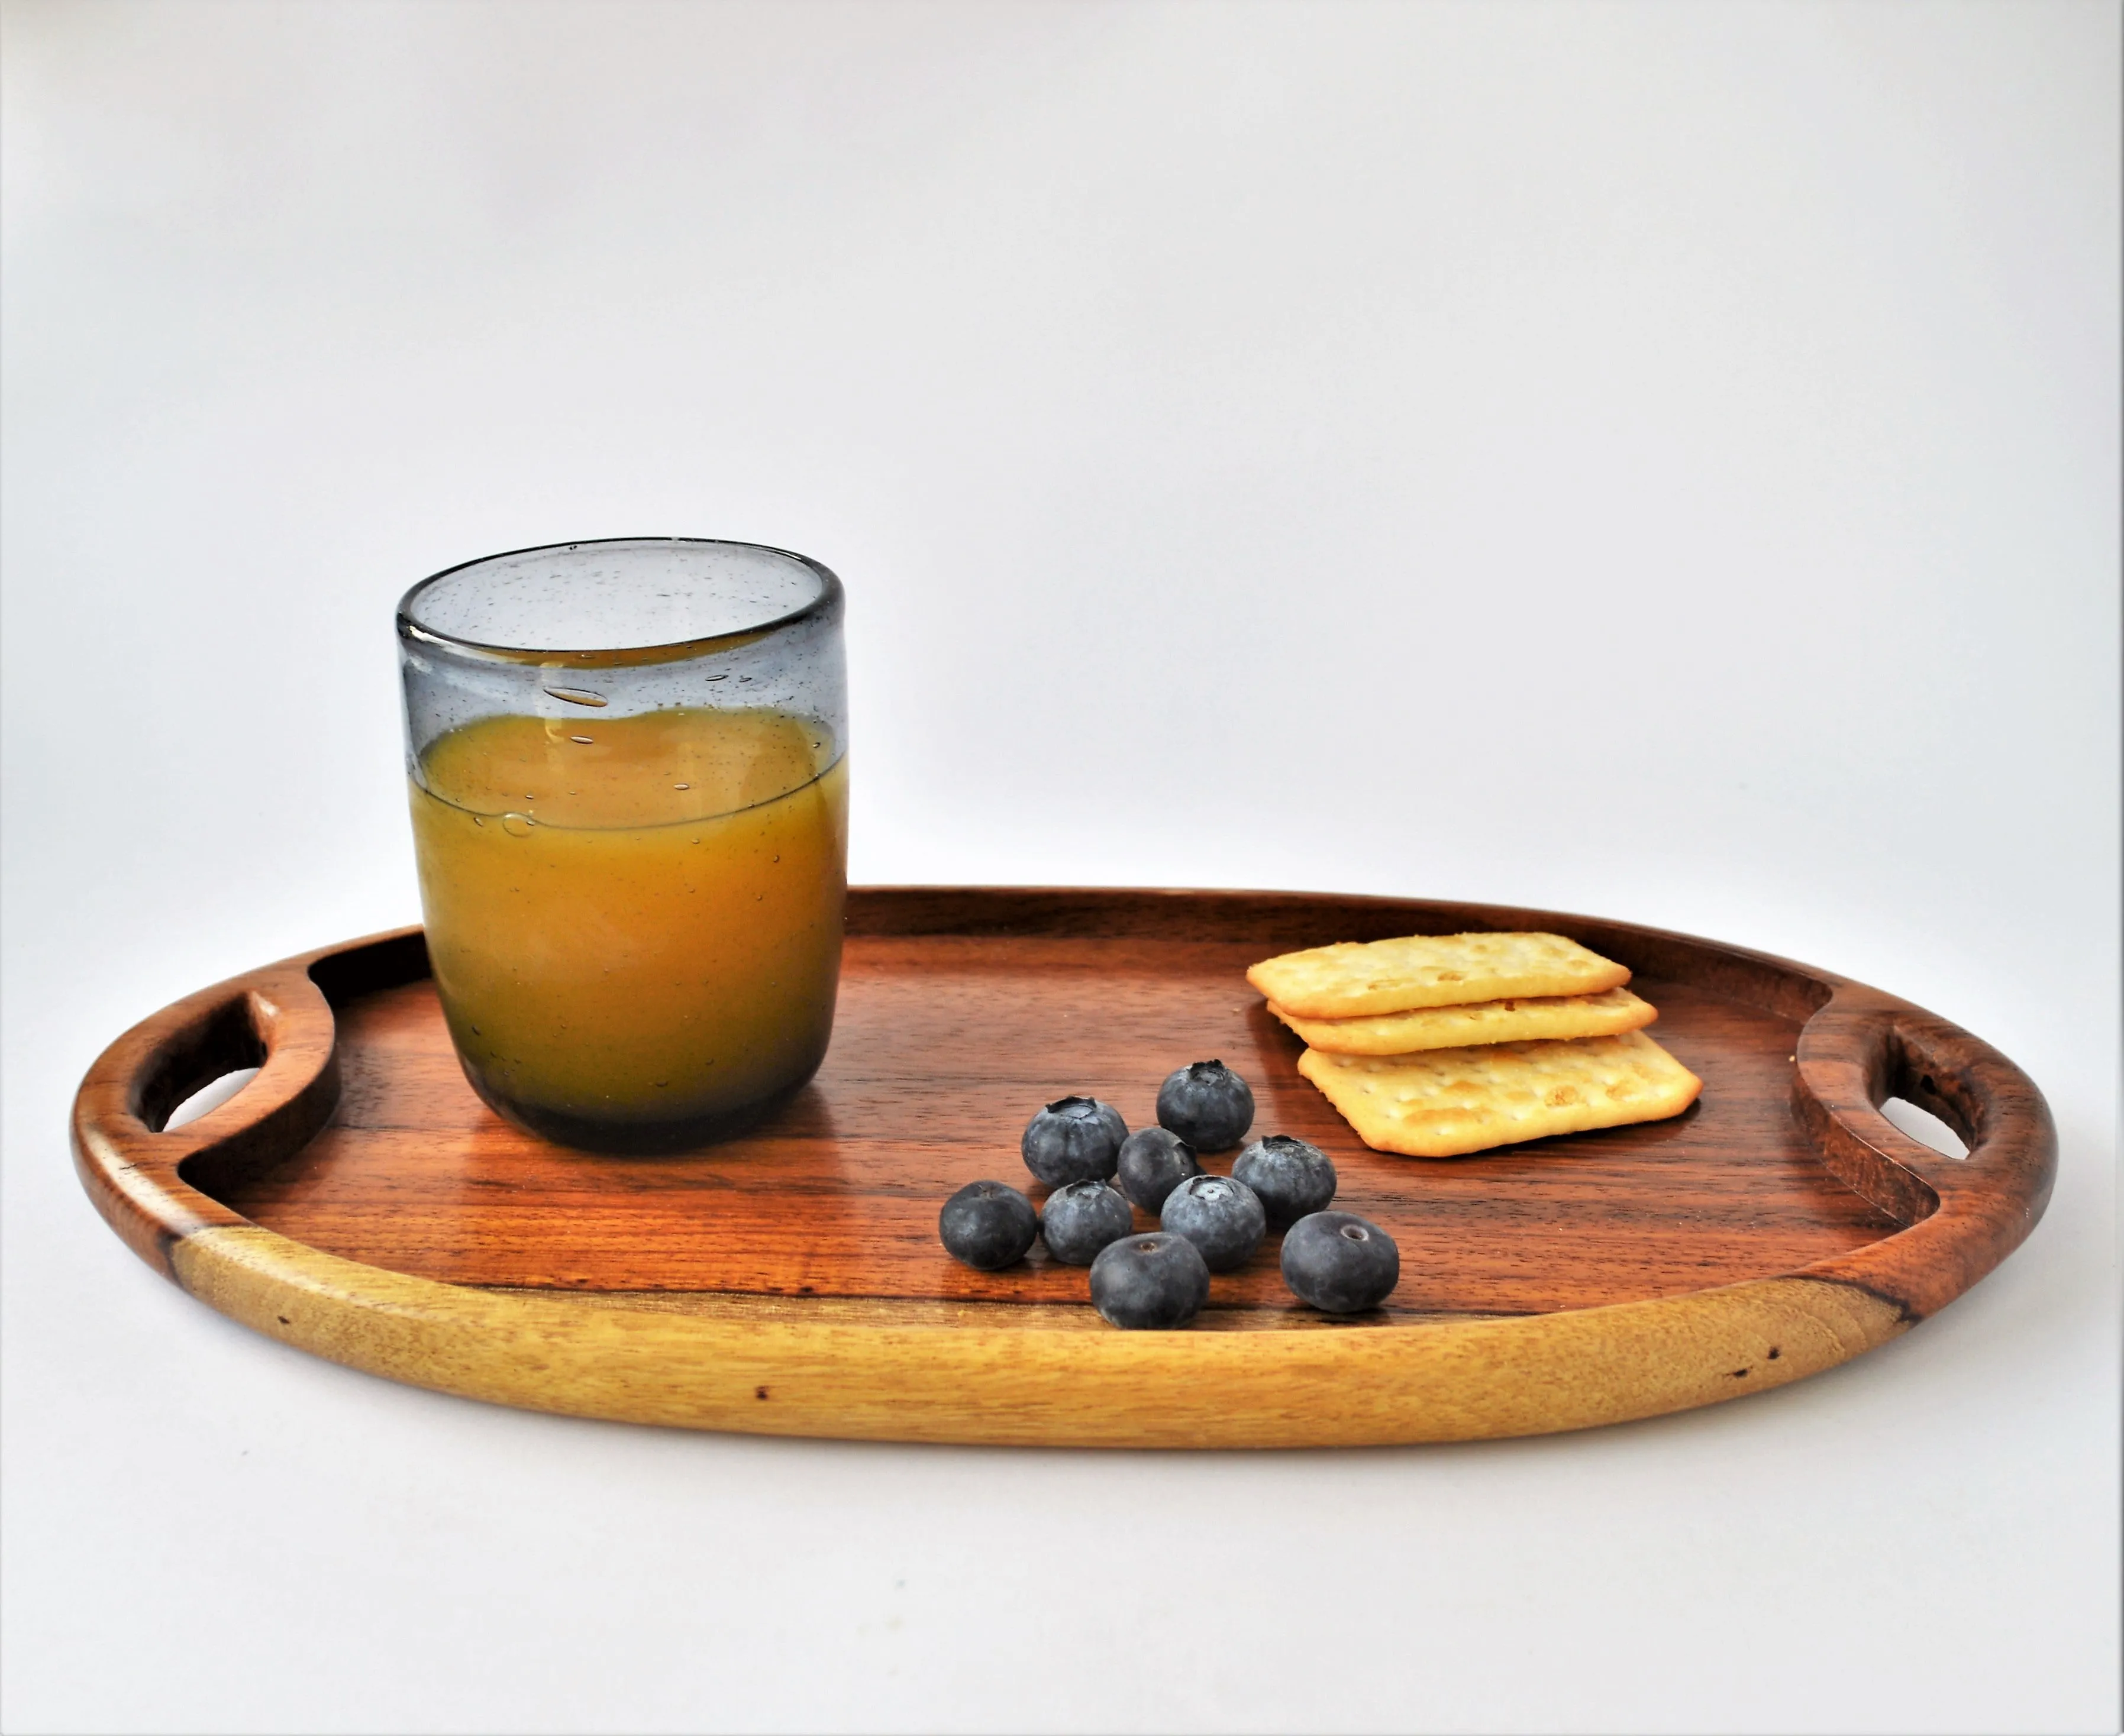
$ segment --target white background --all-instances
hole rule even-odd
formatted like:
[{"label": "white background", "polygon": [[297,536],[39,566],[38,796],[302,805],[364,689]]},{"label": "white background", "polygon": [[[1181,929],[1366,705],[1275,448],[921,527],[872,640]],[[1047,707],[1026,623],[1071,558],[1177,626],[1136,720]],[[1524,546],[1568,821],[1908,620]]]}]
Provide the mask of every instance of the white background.
[{"label": "white background", "polygon": [[[678,1731],[717,1729],[2056,1731],[2114,1729],[2117,1693],[2117,8],[2112,5],[421,4],[44,2],[6,7],[6,1729],[10,1731]],[[1464,1447],[1224,1457],[950,1450],[726,1438],[517,1415],[362,1377],[249,1335],[155,1279],[93,1217],[69,1172],[63,1121],[74,1083],[105,1041],[176,996],[254,964],[416,916],[398,758],[390,605],[420,575],[500,547],[629,533],[749,537],[816,555],[849,586],[859,880],[1262,885],[1493,899],[1645,920],[1797,956],[1905,994],[1998,1044],[2048,1093],[2064,1142],[2056,1203],[2024,1250],[1938,1321],[1842,1371],[1736,1405],[1585,1435]]]}]

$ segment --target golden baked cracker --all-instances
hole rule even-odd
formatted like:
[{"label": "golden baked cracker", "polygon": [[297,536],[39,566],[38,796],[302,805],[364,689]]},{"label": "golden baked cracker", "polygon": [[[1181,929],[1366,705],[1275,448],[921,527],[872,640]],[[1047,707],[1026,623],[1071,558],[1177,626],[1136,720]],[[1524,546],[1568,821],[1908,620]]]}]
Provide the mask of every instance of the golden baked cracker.
[{"label": "golden baked cracker", "polygon": [[1299,1070],[1324,1094],[1367,1145],[1376,1150],[1429,1157],[1454,1157],[1548,1136],[1671,1117],[1697,1099],[1702,1081],[1642,1031],[1584,1039],[1509,1043],[1386,1057],[1334,1055],[1309,1049],[1299,1059]]},{"label": "golden baked cracker", "polygon": [[1649,1025],[1657,1019],[1656,1009],[1625,988],[1616,988],[1599,994],[1502,1000],[1337,1020],[1304,1019],[1271,1001],[1268,1009],[1314,1049],[1337,1054],[1384,1056],[1473,1045],[1615,1035]]},{"label": "golden baked cracker", "polygon": [[1257,964],[1248,971],[1248,982],[1281,1009],[1303,1018],[1337,1019],[1506,999],[1595,994],[1628,983],[1630,971],[1562,936],[1539,933],[1484,932],[1441,936],[1412,936],[1362,943],[1342,943],[1281,955]]}]

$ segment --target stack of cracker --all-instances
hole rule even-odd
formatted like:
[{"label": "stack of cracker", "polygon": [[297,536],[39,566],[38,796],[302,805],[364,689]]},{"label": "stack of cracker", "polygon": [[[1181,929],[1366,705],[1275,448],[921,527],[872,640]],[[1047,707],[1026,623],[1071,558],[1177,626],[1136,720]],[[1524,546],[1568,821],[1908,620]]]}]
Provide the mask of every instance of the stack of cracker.
[{"label": "stack of cracker", "polygon": [[1476,933],[1338,944],[1281,955],[1253,965],[1247,975],[1276,1015],[1309,1045],[1298,1066],[1371,1148],[1416,1157],[1452,1157],[1543,1137],[1672,1117],[1694,1102],[1703,1082],[1642,1032],[1657,1011],[1625,988],[1631,972],[1562,936],[1539,933]]}]

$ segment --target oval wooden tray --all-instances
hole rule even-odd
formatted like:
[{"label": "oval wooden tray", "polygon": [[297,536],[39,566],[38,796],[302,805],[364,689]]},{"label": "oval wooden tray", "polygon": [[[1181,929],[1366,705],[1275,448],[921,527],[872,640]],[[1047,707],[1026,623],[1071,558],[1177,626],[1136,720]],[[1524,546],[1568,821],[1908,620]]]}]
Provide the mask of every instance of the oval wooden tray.
[{"label": "oval wooden tray", "polygon": [[[1948,1022],[1881,992],[1770,956],[1632,925],[1498,907],[1328,895],[1139,890],[866,889],[852,893],[842,1000],[831,1053],[812,1087],[752,1137],[671,1159],[592,1157],[543,1143],[493,1117],[464,1084],[446,1039],[417,929],[322,950],[209,988],[141,1023],[100,1057],[78,1093],[73,1124],[78,1169],[95,1205],[137,1253],[199,1299],[262,1333],[372,1373],[498,1402],[585,1415],[749,1432],[916,1440],[1178,1447],[1383,1443],[1534,1433],[1643,1417],[1766,1390],[1845,1361],[1928,1316],[1987,1273],[2028,1233],[2048,1199],[2056,1146],[2041,1095],[2004,1057]],[[1294,1068],[1299,1047],[1243,980],[1257,958],[1332,941],[1487,927],[1564,933],[1628,965],[1661,1016],[1654,1035],[1706,1081],[1701,1102],[1680,1118],[1436,1161],[1370,1153]],[[1172,1067],[1215,1055],[1249,1077],[1262,1132],[1295,1132],[1329,1151],[1342,1177],[1337,1204],[1380,1221],[1399,1241],[1404,1276],[1386,1310],[1344,1323],[1302,1308],[1280,1283],[1272,1240],[1243,1272],[1214,1280],[1210,1308],[1189,1331],[1117,1333],[1088,1307],[1085,1272],[1046,1259],[988,1274],[955,1264],[936,1241],[937,1210],[952,1189],[986,1175],[1026,1184],[1017,1139],[1038,1105],[1073,1090],[1109,1098],[1140,1125]],[[1963,1133],[1970,1155],[1950,1160],[1899,1133],[1877,1107],[1889,1095],[1923,1105]],[[158,1132],[172,1106],[223,1072],[263,1063],[251,1085],[196,1122]]]}]

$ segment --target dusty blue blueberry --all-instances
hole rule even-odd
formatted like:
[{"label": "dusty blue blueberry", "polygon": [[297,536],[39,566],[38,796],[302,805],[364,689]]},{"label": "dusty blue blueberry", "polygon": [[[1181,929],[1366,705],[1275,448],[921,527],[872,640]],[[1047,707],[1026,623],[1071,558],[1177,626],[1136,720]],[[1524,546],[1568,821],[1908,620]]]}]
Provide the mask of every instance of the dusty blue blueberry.
[{"label": "dusty blue blueberry", "polygon": [[1134,1222],[1127,1200],[1103,1180],[1089,1180],[1069,1184],[1050,1194],[1041,1213],[1041,1227],[1050,1253],[1057,1260],[1073,1265],[1089,1265],[1104,1246],[1130,1233]]},{"label": "dusty blue blueberry", "polygon": [[1109,1104],[1088,1097],[1071,1096],[1050,1104],[1031,1119],[1022,1138],[1021,1150],[1025,1163],[1038,1180],[1053,1187],[1079,1180],[1108,1179],[1115,1175],[1118,1155],[1129,1131],[1119,1112]]},{"label": "dusty blue blueberry", "polygon": [[1210,1271],[1231,1271],[1243,1264],[1259,1246],[1266,1225],[1263,1204],[1248,1185],[1234,1179],[1207,1174],[1189,1177],[1175,1187],[1164,1203],[1160,1222],[1166,1231],[1184,1236],[1196,1246]]},{"label": "dusty blue blueberry", "polygon": [[1232,1175],[1252,1189],[1263,1203],[1271,1229],[1284,1229],[1304,1217],[1327,1208],[1335,1195],[1338,1179],[1332,1162],[1318,1147],[1291,1135],[1271,1135],[1248,1147],[1234,1163]]},{"label": "dusty blue blueberry", "polygon": [[1118,1185],[1129,1199],[1147,1213],[1158,1213],[1172,1189],[1188,1176],[1203,1173],[1193,1147],[1179,1137],[1161,1127],[1148,1127],[1130,1134],[1121,1147],[1117,1165]]},{"label": "dusty blue blueberry", "polygon": [[1089,1277],[1091,1299],[1100,1315],[1114,1326],[1132,1330],[1163,1330],[1184,1325],[1196,1316],[1207,1298],[1210,1274],[1200,1253],[1186,1237],[1163,1232],[1130,1235],[1107,1246],[1093,1263]]},{"label": "dusty blue blueberry", "polygon": [[1196,1063],[1175,1071],[1163,1084],[1157,1101],[1157,1120],[1199,1152],[1215,1152],[1237,1145],[1252,1124],[1255,1107],[1249,1086],[1219,1059]]},{"label": "dusty blue blueberry", "polygon": [[1349,1213],[1321,1212],[1303,1218],[1287,1232],[1282,1245],[1281,1271],[1287,1285],[1299,1299],[1328,1313],[1354,1314],[1379,1306],[1396,1287],[1399,1274],[1398,1249],[1386,1232],[1362,1218]]},{"label": "dusty blue blueberry", "polygon": [[1038,1216],[1027,1195],[1000,1182],[985,1180],[971,1183],[952,1196],[940,1212],[939,1232],[946,1250],[961,1262],[980,1269],[997,1269],[1020,1260],[1030,1248],[1038,1229]]}]

